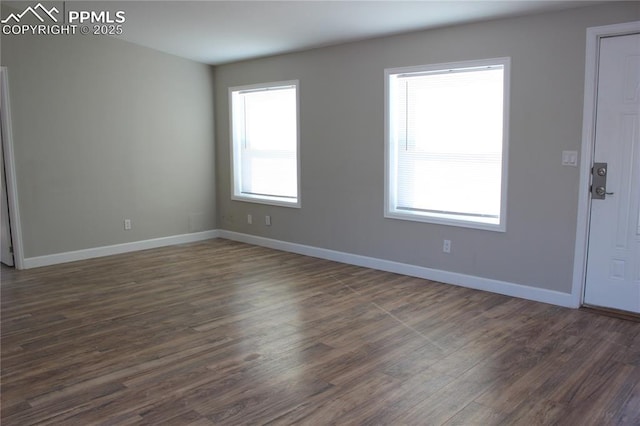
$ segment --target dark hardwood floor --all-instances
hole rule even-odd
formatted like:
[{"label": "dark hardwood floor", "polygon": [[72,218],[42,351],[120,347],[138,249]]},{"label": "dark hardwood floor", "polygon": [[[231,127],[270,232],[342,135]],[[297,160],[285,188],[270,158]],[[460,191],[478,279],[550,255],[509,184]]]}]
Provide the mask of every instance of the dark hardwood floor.
[{"label": "dark hardwood floor", "polygon": [[640,323],[630,321],[291,254],[224,240],[210,241],[23,271],[1,269],[1,418],[2,426],[40,424],[71,425],[109,424],[190,425],[290,424],[329,425],[640,425]]}]

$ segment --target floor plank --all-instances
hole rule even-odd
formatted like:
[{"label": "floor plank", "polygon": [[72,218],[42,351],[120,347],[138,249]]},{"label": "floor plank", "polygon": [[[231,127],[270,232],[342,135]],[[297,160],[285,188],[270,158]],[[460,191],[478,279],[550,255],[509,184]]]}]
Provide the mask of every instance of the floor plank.
[{"label": "floor plank", "polygon": [[237,425],[241,424],[440,425],[559,424],[640,425],[640,323],[584,310],[573,310],[219,239],[23,271],[1,268],[1,420],[3,425],[58,424],[102,424]]}]

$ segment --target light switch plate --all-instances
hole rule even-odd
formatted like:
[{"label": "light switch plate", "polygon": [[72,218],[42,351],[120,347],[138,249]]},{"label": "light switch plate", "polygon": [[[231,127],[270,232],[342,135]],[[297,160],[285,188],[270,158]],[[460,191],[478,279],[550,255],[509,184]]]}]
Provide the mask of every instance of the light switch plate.
[{"label": "light switch plate", "polygon": [[570,166],[577,167],[578,165],[578,152],[576,151],[563,151],[562,154],[562,165],[566,166]]}]

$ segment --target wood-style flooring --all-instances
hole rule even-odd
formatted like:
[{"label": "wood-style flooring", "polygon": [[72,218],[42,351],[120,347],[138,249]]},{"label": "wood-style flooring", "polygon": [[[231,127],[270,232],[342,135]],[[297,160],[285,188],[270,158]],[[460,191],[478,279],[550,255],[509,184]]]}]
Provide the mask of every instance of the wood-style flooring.
[{"label": "wood-style flooring", "polygon": [[217,239],[208,241],[23,271],[1,269],[1,422],[3,426],[40,424],[63,425],[242,425],[640,425],[640,323],[574,310]]}]

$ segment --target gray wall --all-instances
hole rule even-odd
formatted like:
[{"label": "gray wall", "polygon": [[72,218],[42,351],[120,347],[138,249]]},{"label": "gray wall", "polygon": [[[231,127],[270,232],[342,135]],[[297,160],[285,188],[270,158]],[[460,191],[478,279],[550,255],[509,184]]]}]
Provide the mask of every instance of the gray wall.
[{"label": "gray wall", "polygon": [[[586,27],[640,20],[638,3],[628,2],[597,6],[520,18],[507,19],[396,36],[227,65],[216,68],[216,88],[218,228],[351,253],[570,293],[575,239],[579,169],[560,165],[562,150],[580,150],[581,138]],[[512,57],[510,140],[507,233],[502,233],[388,219],[383,218],[384,161],[384,68],[496,57]],[[228,87],[289,79],[300,79],[302,209],[273,207],[230,200]],[[452,240],[452,254],[442,253],[443,238]],[[271,214],[273,225],[267,228],[262,217]],[[247,225],[247,213],[253,214],[253,225]]]},{"label": "gray wall", "polygon": [[[213,71],[211,67],[103,36],[10,36],[2,35],[1,64],[8,67],[18,188],[25,258],[182,234],[215,228],[215,159],[213,115]],[[134,229],[124,232],[123,223],[124,218],[132,219]]]}]

